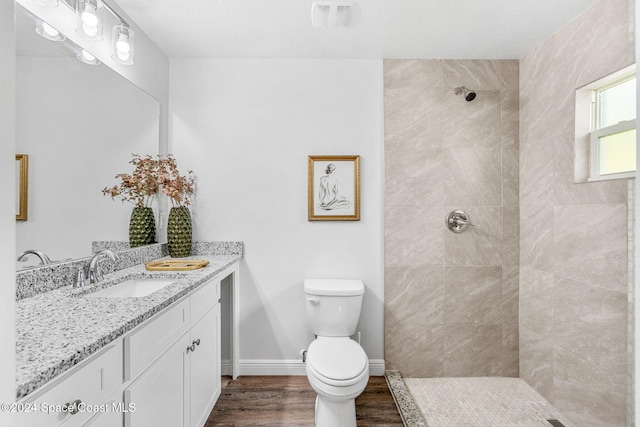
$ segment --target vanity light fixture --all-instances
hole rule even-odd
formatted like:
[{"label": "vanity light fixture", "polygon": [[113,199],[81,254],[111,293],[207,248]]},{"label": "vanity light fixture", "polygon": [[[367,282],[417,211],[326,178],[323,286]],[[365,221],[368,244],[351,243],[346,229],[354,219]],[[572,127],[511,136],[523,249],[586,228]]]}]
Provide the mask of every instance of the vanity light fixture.
[{"label": "vanity light fixture", "polygon": [[77,55],[77,59],[82,62],[89,65],[96,65],[100,64],[100,61],[93,55],[87,51],[81,48],[81,52]]},{"label": "vanity light fixture", "polygon": [[51,7],[57,7],[59,4],[59,0],[33,0],[34,3],[42,6]]},{"label": "vanity light fixture", "polygon": [[134,41],[135,35],[133,30],[125,24],[123,23],[113,27],[112,38],[112,58],[117,62],[124,65],[129,65],[133,64],[134,52]]},{"label": "vanity light fixture", "polygon": [[80,34],[87,39],[93,41],[98,41],[102,40],[102,18],[98,11],[100,5],[98,0],[78,0],[76,5],[77,21],[77,27],[76,32]]},{"label": "vanity light fixture", "polygon": [[36,33],[42,37],[48,40],[53,41],[63,41],[67,38],[65,36],[46,22],[42,21],[43,22],[39,23],[36,29]]}]

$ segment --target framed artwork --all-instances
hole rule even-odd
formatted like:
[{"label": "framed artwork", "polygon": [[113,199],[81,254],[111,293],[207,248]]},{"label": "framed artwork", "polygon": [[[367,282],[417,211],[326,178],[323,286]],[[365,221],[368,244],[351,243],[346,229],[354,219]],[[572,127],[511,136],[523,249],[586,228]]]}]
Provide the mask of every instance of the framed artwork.
[{"label": "framed artwork", "polygon": [[351,155],[344,156],[308,156],[308,221],[360,221],[360,213],[359,156]]},{"label": "framed artwork", "polygon": [[27,221],[28,193],[28,155],[24,154],[16,154],[15,159],[15,172],[16,192],[15,190],[16,197],[15,202],[16,220]]}]

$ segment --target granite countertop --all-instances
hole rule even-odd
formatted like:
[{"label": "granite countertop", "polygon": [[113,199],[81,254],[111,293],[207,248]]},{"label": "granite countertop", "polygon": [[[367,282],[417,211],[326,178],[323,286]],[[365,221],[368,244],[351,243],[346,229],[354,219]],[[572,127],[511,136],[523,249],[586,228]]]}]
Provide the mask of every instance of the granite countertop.
[{"label": "granite countertop", "polygon": [[[17,331],[16,352],[16,399],[25,397],[55,377],[71,368],[103,347],[193,290],[242,258],[242,255],[199,255],[188,258],[209,260],[211,264],[201,269],[189,271],[146,271],[143,264],[128,268],[106,275],[103,282],[74,290],[71,285],[16,301],[16,327]],[[176,279],[176,282],[145,297],[126,298],[88,297],[87,293],[127,280],[143,277]]]}]

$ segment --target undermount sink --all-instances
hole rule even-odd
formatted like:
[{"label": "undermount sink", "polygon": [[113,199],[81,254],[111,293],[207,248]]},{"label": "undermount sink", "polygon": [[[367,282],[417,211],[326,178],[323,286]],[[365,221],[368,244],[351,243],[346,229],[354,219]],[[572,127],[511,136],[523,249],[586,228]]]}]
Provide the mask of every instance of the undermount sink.
[{"label": "undermount sink", "polygon": [[176,279],[154,279],[147,278],[143,279],[131,279],[95,292],[87,294],[88,297],[111,297],[109,298],[143,297],[148,295],[176,282]]}]

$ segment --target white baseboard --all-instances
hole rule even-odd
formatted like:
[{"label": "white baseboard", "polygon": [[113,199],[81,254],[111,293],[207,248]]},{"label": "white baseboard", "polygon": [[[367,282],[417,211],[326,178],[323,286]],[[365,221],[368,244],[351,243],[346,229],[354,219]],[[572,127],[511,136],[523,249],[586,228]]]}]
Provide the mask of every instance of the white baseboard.
[{"label": "white baseboard", "polygon": [[[288,360],[276,359],[241,359],[239,362],[239,375],[272,375],[276,376],[297,375],[303,376],[306,375],[305,364],[299,359]],[[385,363],[384,359],[369,359],[369,371],[371,376],[383,376],[385,371]],[[223,361],[222,372],[223,375],[230,375],[231,371],[230,362],[228,361]],[[226,370],[227,374],[225,374],[225,362],[226,362]]]}]

